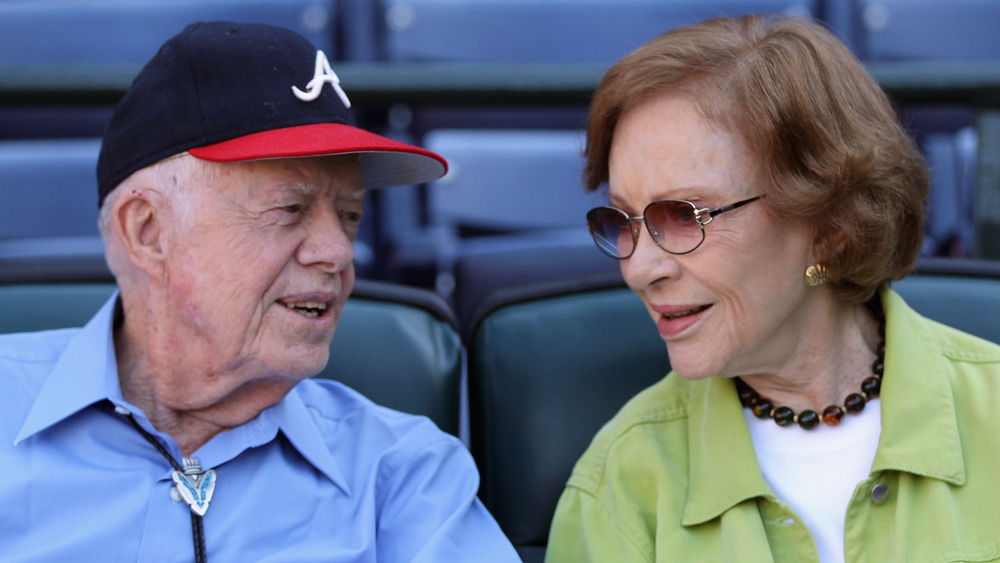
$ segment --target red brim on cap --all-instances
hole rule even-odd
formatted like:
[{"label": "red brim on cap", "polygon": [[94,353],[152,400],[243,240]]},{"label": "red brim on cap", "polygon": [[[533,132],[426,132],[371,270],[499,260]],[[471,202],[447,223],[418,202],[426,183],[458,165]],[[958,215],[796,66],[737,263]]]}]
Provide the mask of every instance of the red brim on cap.
[{"label": "red brim on cap", "polygon": [[242,161],[347,154],[360,154],[362,170],[365,186],[370,189],[409,184],[418,184],[438,179],[447,172],[447,163],[443,157],[431,151],[391,139],[344,124],[330,123],[322,123],[283,128],[260,132],[205,146],[188,149],[189,154],[199,159],[216,162],[237,162]]}]

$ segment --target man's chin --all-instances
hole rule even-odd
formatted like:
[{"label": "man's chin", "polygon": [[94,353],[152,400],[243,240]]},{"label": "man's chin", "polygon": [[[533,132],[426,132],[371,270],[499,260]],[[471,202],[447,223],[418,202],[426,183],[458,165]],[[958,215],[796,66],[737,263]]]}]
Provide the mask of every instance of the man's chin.
[{"label": "man's chin", "polygon": [[290,346],[275,356],[267,362],[274,372],[290,379],[303,380],[314,376],[323,371],[329,361],[329,344],[319,344],[314,346]]}]

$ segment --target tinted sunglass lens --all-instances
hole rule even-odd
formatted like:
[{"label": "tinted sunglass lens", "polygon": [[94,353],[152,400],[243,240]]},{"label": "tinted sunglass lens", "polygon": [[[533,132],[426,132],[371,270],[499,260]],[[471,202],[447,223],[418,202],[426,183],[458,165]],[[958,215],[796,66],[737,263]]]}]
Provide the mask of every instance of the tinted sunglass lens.
[{"label": "tinted sunglass lens", "polygon": [[694,207],[689,203],[677,201],[658,201],[648,206],[645,212],[645,221],[651,235],[656,243],[663,249],[673,253],[686,253],[697,247],[703,239],[704,232],[697,220]]},{"label": "tinted sunglass lens", "polygon": [[597,246],[604,252],[612,257],[623,258],[631,254],[633,243],[631,227],[627,218],[623,213],[615,209],[606,207],[600,207],[591,210],[587,215],[588,227]]}]

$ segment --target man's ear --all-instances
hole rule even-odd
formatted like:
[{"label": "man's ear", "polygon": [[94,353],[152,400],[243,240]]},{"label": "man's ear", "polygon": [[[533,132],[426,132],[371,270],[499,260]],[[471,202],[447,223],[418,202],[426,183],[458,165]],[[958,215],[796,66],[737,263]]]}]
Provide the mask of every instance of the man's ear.
[{"label": "man's ear", "polygon": [[162,277],[164,270],[164,241],[162,196],[154,191],[139,189],[133,189],[117,198],[112,217],[114,228],[130,260],[136,268],[155,278]]}]

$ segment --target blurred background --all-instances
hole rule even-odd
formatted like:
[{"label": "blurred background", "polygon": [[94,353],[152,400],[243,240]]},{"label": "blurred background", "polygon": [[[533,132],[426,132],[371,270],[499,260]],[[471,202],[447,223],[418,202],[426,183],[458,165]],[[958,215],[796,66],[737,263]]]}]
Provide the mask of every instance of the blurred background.
[{"label": "blurred background", "polygon": [[326,52],[354,106],[361,126],[438,151],[451,162],[451,172],[439,182],[372,192],[357,249],[359,277],[432,289],[450,302],[461,320],[488,294],[505,286],[614,271],[618,265],[594,249],[585,227],[585,210],[602,202],[602,194],[585,194],[580,185],[586,111],[591,92],[610,63],[667,29],[713,16],[755,12],[794,14],[824,22],[857,54],[896,103],[905,125],[926,155],[933,175],[924,255],[1000,259],[1000,0],[0,0],[0,255],[6,279],[108,279],[97,231],[95,164],[101,136],[112,107],[159,45],[193,21],[219,19],[277,24],[297,30]]}]

